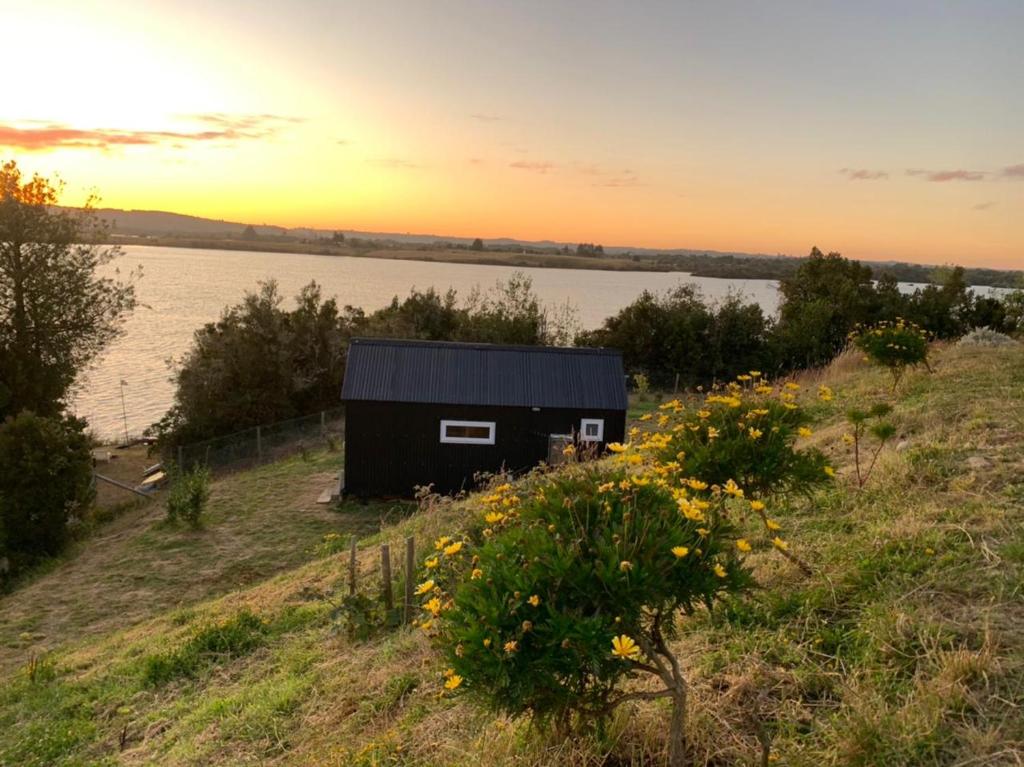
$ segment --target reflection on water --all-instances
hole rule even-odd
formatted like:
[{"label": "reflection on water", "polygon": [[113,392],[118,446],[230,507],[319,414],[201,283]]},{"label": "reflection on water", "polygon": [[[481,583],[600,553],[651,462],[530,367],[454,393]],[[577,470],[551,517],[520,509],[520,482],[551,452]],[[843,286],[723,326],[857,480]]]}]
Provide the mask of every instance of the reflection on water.
[{"label": "reflection on water", "polygon": [[[518,271],[511,267],[343,257],[151,247],[125,247],[125,256],[106,268],[111,271],[119,268],[123,275],[141,264],[143,276],[136,286],[140,306],[126,323],[125,331],[82,380],[72,407],[102,436],[116,436],[123,431],[120,381],[126,381],[125,400],[129,432],[137,434],[164,415],[173,398],[167,361],[181,356],[188,348],[194,331],[205,323],[216,320],[225,306],[236,303],[261,280],[276,279],[284,296],[293,297],[302,286],[315,279],[322,286],[325,296],[336,296],[340,303],[373,310],[416,287],[454,288],[463,296],[475,286],[486,288]],[[576,308],[578,320],[584,328],[593,328],[636,298],[644,290],[662,291],[688,281],[697,284],[707,299],[723,298],[731,288],[744,294],[772,313],[776,307],[776,285],[773,281],[694,278],[682,273],[668,273],[520,268],[532,278],[537,295],[550,306],[569,303]]]}]

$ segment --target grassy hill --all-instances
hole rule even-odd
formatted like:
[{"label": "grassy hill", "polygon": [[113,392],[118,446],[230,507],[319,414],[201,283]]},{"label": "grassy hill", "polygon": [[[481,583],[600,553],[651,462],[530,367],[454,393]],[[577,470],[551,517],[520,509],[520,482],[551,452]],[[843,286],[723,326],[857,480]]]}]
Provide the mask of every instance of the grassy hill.
[{"label": "grassy hill", "polygon": [[[623,709],[604,743],[558,744],[520,723],[492,718],[463,701],[439,697],[439,663],[426,639],[415,630],[400,630],[366,642],[351,642],[332,628],[329,604],[315,594],[345,581],[345,555],[322,543],[328,533],[362,535],[360,567],[369,590],[379,543],[415,535],[421,542],[454,528],[470,510],[458,504],[411,516],[403,505],[348,505],[333,511],[314,504],[340,458],[325,452],[234,475],[216,483],[207,529],[197,532],[166,526],[157,503],[125,514],[58,565],[0,601],[0,765],[619,765],[659,763],[667,710],[652,702]],[[900,437],[883,452],[871,481],[859,492],[849,479],[851,456],[842,441],[844,409],[886,389],[887,377],[847,357],[806,382],[832,385],[838,396],[822,406],[814,438],[840,469],[836,485],[784,512],[787,537],[815,570],[810,578],[768,550],[751,557],[764,590],[719,616],[699,618],[688,624],[678,644],[694,691],[688,737],[696,764],[759,764],[770,741],[770,762],[789,765],[1010,765],[1024,758],[1024,350],[948,348],[936,351],[933,373],[911,373],[894,399]]]}]

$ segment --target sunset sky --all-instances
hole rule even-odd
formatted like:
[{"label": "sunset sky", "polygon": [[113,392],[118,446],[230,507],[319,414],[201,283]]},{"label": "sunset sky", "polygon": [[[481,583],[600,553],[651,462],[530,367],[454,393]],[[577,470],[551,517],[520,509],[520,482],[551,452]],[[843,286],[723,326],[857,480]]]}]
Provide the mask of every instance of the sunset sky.
[{"label": "sunset sky", "polygon": [[72,205],[95,189],[105,206],[162,210],[255,223],[632,245],[803,254],[814,244],[852,257],[1024,268],[1024,2],[957,2],[556,2],[173,0],[0,0],[5,60],[0,102],[0,160],[15,158],[24,170],[62,176]]}]

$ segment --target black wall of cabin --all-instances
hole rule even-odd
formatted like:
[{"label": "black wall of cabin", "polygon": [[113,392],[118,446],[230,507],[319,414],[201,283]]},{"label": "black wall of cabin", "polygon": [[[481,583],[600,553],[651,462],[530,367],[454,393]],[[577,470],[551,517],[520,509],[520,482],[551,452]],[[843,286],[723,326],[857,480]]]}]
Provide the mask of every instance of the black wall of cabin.
[{"label": "black wall of cabin", "polygon": [[[543,409],[534,412],[531,408],[348,401],[346,405],[344,493],[361,497],[384,496],[410,497],[416,485],[433,484],[436,492],[449,493],[471,488],[474,472],[494,472],[505,469],[517,472],[526,470],[547,459],[549,435],[579,432],[581,418],[600,418],[604,420],[604,441],[597,446],[602,452],[606,443],[625,441],[625,412],[613,410]],[[440,420],[495,421],[495,445],[441,443],[440,438]]]}]

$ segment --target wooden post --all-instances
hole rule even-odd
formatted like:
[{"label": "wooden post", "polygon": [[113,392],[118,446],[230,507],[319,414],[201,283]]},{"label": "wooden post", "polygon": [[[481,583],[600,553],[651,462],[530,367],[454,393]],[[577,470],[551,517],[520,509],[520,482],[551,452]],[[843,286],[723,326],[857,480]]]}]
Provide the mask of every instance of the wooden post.
[{"label": "wooden post", "polygon": [[357,546],[358,542],[356,536],[352,535],[350,547],[349,578],[349,591],[350,595],[354,595],[356,591],[357,571]]},{"label": "wooden post", "polygon": [[381,544],[381,564],[382,594],[385,608],[389,613],[393,608],[393,591],[391,577],[390,548],[388,544]]},{"label": "wooden post", "polygon": [[414,602],[415,562],[415,556],[414,537],[410,536],[406,538],[405,577],[405,595],[404,618],[405,623],[409,623],[413,620],[415,608]]},{"label": "wooden post", "polygon": [[262,444],[261,427],[257,425],[256,430],[257,456],[259,461],[262,461]]}]

